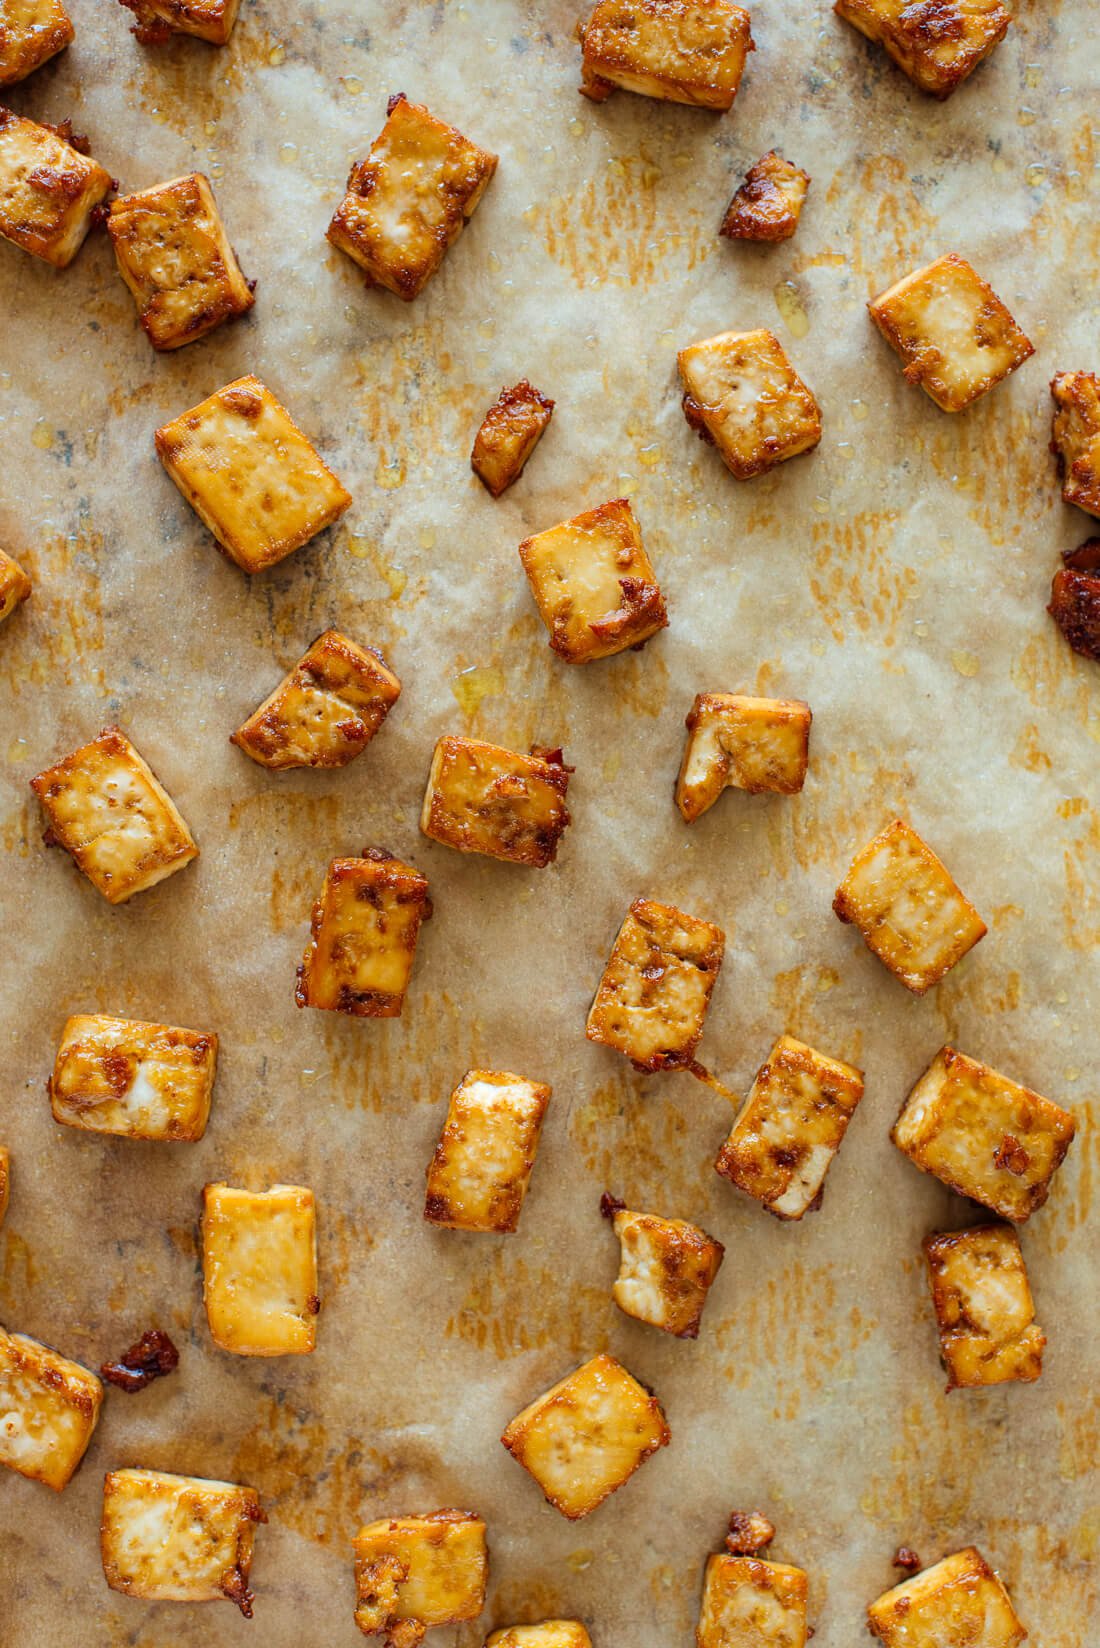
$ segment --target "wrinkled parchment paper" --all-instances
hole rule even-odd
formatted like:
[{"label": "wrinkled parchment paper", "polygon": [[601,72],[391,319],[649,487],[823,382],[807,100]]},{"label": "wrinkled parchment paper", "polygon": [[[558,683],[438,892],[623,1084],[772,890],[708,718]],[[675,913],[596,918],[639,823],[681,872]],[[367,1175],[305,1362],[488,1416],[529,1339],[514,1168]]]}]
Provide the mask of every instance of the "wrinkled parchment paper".
[{"label": "wrinkled parchment paper", "polygon": [[[1000,1569],[1041,1648],[1083,1648],[1095,1631],[1100,1510],[1093,1192],[1097,1176],[1094,999],[1100,928],[1100,675],[1070,654],[1043,610],[1057,553],[1090,531],[1059,499],[1048,450],[1048,379],[1057,368],[1097,368],[1096,23],[1088,0],[1026,0],[996,56],[945,106],[926,99],[817,0],[754,7],[756,49],[734,110],[724,118],[621,95],[599,108],[579,98],[573,3],[246,4],[230,47],[138,47],[121,8],[75,0],[76,45],[9,95],[17,110],[87,130],[94,154],[132,190],[197,167],[208,173],[258,303],[251,317],[173,355],[153,354],[101,235],[64,275],[0,245],[0,540],[35,576],[34,598],[0,633],[4,973],[0,1136],[14,1152],[14,1194],[1,1241],[0,1319],[95,1367],[156,1322],[181,1345],[180,1372],[135,1398],[111,1392],[85,1465],[62,1497],[6,1472],[0,1482],[0,1639],[18,1646],[355,1643],[349,1539],[362,1519],[457,1503],[489,1518],[493,1573],[484,1621],[431,1640],[475,1648],[487,1626],[571,1614],[589,1622],[597,1648],[688,1648],[704,1564],[734,1506],[766,1508],[780,1527],[773,1554],[809,1569],[816,1648],[852,1648],[902,1541],[928,1561],[974,1540]],[[1049,1202],[1022,1234],[1048,1355],[1040,1384],[945,1396],[918,1242],[974,1212],[908,1163],[886,1137],[907,1087],[946,1039],[1075,1109],[1081,1129]],[[700,1055],[740,1092],[783,1029],[866,1068],[867,1089],[816,1216],[782,1227],[713,1173],[729,1106],[690,1077],[644,1078],[582,1037],[587,1004],[626,906],[643,891],[723,923],[730,941]],[[153,427],[248,370],[272,386],[355,495],[341,526],[251,583],[221,556],[154,458]],[[440,274],[413,306],[373,291],[322,235],[345,178],[402,89],[502,156],[498,176]],[[102,1471],[125,1463],[240,1479],[258,1487],[272,1519],[256,1540],[254,1624],[227,1607],[149,1606],[106,1590],[96,1550]],[[195,1232],[202,1183],[222,1177],[257,1189],[282,1179],[316,1189],[323,1305],[316,1355],[256,1362],[217,1352],[204,1324]],[[199,1146],[153,1146],[82,1136],[52,1123],[43,1087],[66,1014],[96,1010],[218,1030],[223,1052],[210,1128]],[[41,835],[26,779],[117,718],[180,804],[203,850],[198,864],[124,908],[110,908]],[[294,1008],[292,977],[327,860],[384,842],[428,873],[435,901],[402,1021],[372,1024]],[[640,653],[573,670],[550,654],[515,554],[521,537],[620,493],[632,497],[671,609],[671,627]],[[658,1391],[674,1441],[587,1522],[565,1523],[496,1440],[517,1409],[604,1346]],[[418,836],[416,817],[434,738],[446,731],[562,745],[577,768],[560,862],[542,873],[457,855]],[[1036,342],[1036,357],[970,412],[950,419],[904,382],[863,303],[899,275],[949,249],[973,259]],[[910,998],[829,910],[850,853],[897,810],[927,836],[990,923],[989,938],[926,1000]],[[520,1233],[503,1239],[430,1229],[421,1218],[423,1175],[453,1085],[471,1065],[513,1069],[553,1084],[554,1096]],[[773,326],[824,407],[818,452],[740,486],[682,420],[674,351],[719,329]],[[343,773],[267,774],[229,745],[227,736],[327,624],[383,649],[405,686],[370,751]],[[690,830],[671,803],[686,709],[703,688],[800,695],[815,709],[810,779],[800,798],[727,796]],[[696,1344],[668,1340],[611,1305],[618,1246],[596,1210],[605,1187],[637,1207],[700,1221],[728,1250]],[[498,389],[526,374],[559,405],[523,480],[495,504],[467,469],[473,433]],[[814,175],[798,237],[776,248],[726,245],[714,231],[743,169],[774,144]]]}]

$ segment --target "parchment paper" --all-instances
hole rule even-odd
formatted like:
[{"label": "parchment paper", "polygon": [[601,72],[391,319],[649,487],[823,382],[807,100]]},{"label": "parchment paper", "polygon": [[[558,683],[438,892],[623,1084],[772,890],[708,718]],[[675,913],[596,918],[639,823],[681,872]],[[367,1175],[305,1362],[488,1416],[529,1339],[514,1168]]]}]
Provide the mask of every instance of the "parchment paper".
[{"label": "parchment paper", "polygon": [[[430,1640],[475,1648],[487,1627],[559,1613],[587,1620],[598,1648],[688,1648],[703,1568],[732,1507],[763,1507],[780,1525],[774,1554],[809,1569],[816,1648],[851,1648],[903,1541],[928,1561],[973,1540],[999,1568],[1041,1648],[1082,1648],[1094,1638],[1098,1599],[1094,997],[1100,928],[1100,678],[1069,652],[1043,610],[1058,551],[1089,535],[1088,519],[1061,506],[1047,446],[1051,373],[1097,366],[1096,26],[1090,0],[1021,0],[1007,41],[949,104],[930,102],[817,0],[753,7],[756,48],[734,110],[724,118],[622,95],[597,108],[579,98],[574,3],[276,4],[247,0],[230,47],[136,45],[121,7],[74,0],[76,45],[9,95],[15,109],[87,130],[94,154],[132,190],[198,167],[209,174],[246,273],[260,281],[253,316],[173,355],[153,354],[101,235],[64,275],[0,245],[0,540],[34,575],[34,598],[0,633],[4,973],[0,1135],[14,1153],[14,1194],[3,1234],[0,1319],[95,1367],[157,1322],[181,1344],[180,1372],[135,1398],[111,1392],[85,1465],[63,1496],[3,1472],[1,1640],[20,1646],[355,1643],[349,1540],[362,1519],[457,1503],[489,1518],[493,1573],[483,1622]],[[1050,1200],[1022,1234],[1048,1355],[1040,1384],[945,1396],[918,1243],[974,1212],[904,1160],[886,1136],[908,1086],[945,1039],[1074,1108],[1081,1129]],[[623,912],[643,892],[722,922],[730,940],[700,1056],[740,1092],[784,1029],[866,1069],[867,1089],[816,1215],[784,1228],[712,1171],[731,1111],[691,1077],[643,1078],[583,1037],[584,1014]],[[251,583],[222,556],[155,460],[153,428],[247,370],[272,386],[355,495],[341,526]],[[502,156],[496,180],[440,274],[412,307],[375,290],[322,237],[346,175],[402,89]],[[102,1471],[125,1463],[240,1479],[259,1488],[272,1520],[256,1540],[254,1624],[227,1607],[149,1606],[106,1590],[96,1550]],[[195,1232],[202,1183],[222,1177],[257,1189],[280,1179],[316,1189],[323,1305],[316,1355],[259,1362],[219,1353],[205,1329]],[[66,1014],[98,1010],[218,1031],[223,1051],[211,1123],[201,1145],[160,1147],[82,1136],[53,1124],[43,1088]],[[113,909],[41,837],[27,778],[117,718],[179,803],[203,850],[196,866]],[[435,902],[402,1021],[372,1024],[294,1008],[292,978],[327,861],[384,843],[428,873]],[[515,553],[521,537],[621,493],[632,497],[671,610],[671,627],[640,653],[573,670],[550,654]],[[674,1441],[587,1522],[564,1522],[496,1440],[520,1406],[604,1346],[658,1391]],[[434,738],[445,731],[566,747],[574,821],[553,869],[530,873],[426,843],[415,823]],[[970,412],[949,419],[905,382],[863,304],[902,273],[950,249],[973,260],[1036,342],[1037,356]],[[926,835],[990,923],[987,940],[926,1000],[909,997],[829,910],[850,854],[898,810]],[[555,1093],[519,1234],[467,1237],[423,1224],[423,1175],[454,1083],[475,1064],[551,1081]],[[773,326],[825,411],[820,450],[739,486],[680,413],[674,351],[719,329]],[[327,624],[383,649],[405,686],[370,751],[342,774],[267,774],[229,745],[227,736]],[[810,778],[800,798],[727,796],[689,831],[670,799],[686,710],[704,688],[795,694],[815,709]],[[676,1342],[619,1314],[610,1300],[618,1247],[596,1208],[605,1187],[640,1208],[699,1221],[728,1247],[697,1344]],[[526,375],[559,406],[523,480],[494,504],[467,468],[474,430],[500,386]],[[720,243],[718,218],[746,167],[773,144],[814,175],[798,237],[771,249]],[[793,337],[773,294],[790,281],[810,324]],[[466,715],[452,687],[472,667],[481,705]]]}]

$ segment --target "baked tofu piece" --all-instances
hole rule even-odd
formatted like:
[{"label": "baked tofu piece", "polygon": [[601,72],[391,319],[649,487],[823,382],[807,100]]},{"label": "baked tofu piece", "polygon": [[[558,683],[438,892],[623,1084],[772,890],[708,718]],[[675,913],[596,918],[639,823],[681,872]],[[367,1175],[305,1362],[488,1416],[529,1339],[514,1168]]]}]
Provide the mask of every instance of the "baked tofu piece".
[{"label": "baked tofu piece", "polygon": [[362,857],[332,860],[312,915],[310,939],[299,969],[295,997],[298,1005],[375,1018],[400,1017],[411,973],[421,921],[431,916],[427,880],[418,871],[380,849],[369,848]]},{"label": "baked tofu piece", "polygon": [[739,480],[748,480],[816,447],[822,435],[821,411],[812,392],[796,373],[777,337],[765,328],[742,333],[726,332],[680,350],[677,361],[684,390],[682,405],[688,424],[702,439],[714,445],[730,472]]},{"label": "baked tofu piece", "polygon": [[249,375],[232,382],[155,433],[156,450],[174,483],[232,560],[247,573],[257,573],[277,563],[339,519],[351,504],[351,497],[283,407],[257,377]]},{"label": "baked tofu piece", "polygon": [[1093,538],[1074,549],[1063,551],[1064,565],[1056,571],[1052,580],[1051,599],[1047,608],[1070,648],[1079,655],[1100,662],[1100,538]]},{"label": "baked tofu piece", "polygon": [[676,803],[684,819],[691,824],[715,803],[724,789],[731,786],[752,793],[795,794],[802,790],[806,776],[812,711],[804,701],[759,698],[723,693],[698,693],[685,723],[688,733],[676,788]]},{"label": "baked tofu piece", "polygon": [[427,837],[459,851],[475,853],[531,867],[544,868],[554,860],[562,834],[571,821],[566,801],[571,769],[564,764],[560,749],[550,750],[536,745],[527,756],[484,742],[453,735],[441,737],[436,744],[420,818],[420,828]]},{"label": "baked tofu piece", "polygon": [[1051,393],[1054,404],[1051,448],[1057,459],[1064,501],[1100,518],[1100,376],[1091,372],[1073,371],[1056,374],[1051,383]]},{"label": "baked tofu piece", "polygon": [[121,0],[122,4],[134,13],[136,22],[131,31],[143,45],[164,44],[176,32],[201,38],[214,45],[225,45],[228,41],[234,27],[240,0]]},{"label": "baked tofu piece", "polygon": [[1041,1376],[1045,1336],[1034,1320],[1034,1305],[1018,1237],[1011,1225],[994,1224],[928,1236],[923,1245],[940,1339],[941,1358],[950,1380],[948,1389],[977,1387],[1011,1381],[1032,1382]]},{"label": "baked tofu piece", "polygon": [[875,325],[904,362],[904,376],[909,383],[919,385],[944,412],[960,412],[996,386],[1034,353],[1033,346],[996,294],[965,259],[952,253],[905,277],[870,302],[868,308]]},{"label": "baked tofu piece", "polygon": [[753,50],[749,11],[727,0],[599,0],[587,23],[578,27],[577,34],[582,50],[582,94],[601,103],[617,88],[662,100],[724,111],[730,109],[740,84],[748,53]]},{"label": "baked tofu piece", "polygon": [[209,1114],[218,1047],[216,1034],[100,1015],[77,1015],[66,1021],[48,1089],[54,1120],[70,1127],[135,1139],[169,1141],[195,1141],[203,1137]]},{"label": "baked tofu piece", "polygon": [[629,1058],[638,1070],[650,1072],[691,1067],[723,956],[725,939],[721,927],[656,901],[640,898],[633,902],[616,938],[587,1019],[586,1039],[614,1048]]},{"label": "baked tofu piece", "polygon": [[870,1633],[889,1648],[1016,1648],[1028,1634],[1014,1610],[1006,1588],[976,1548],[971,1546],[947,1557],[889,1590],[867,1608]]},{"label": "baked tofu piece", "polygon": [[626,1482],[646,1459],[671,1440],[661,1404],[612,1357],[603,1352],[560,1381],[514,1418],[500,1438],[507,1449],[537,1482],[549,1503],[565,1517],[574,1521],[591,1513]]},{"label": "baked tofu piece", "polygon": [[811,179],[808,174],[773,150],[768,152],[747,171],[744,182],[735,193],[726,211],[719,232],[722,237],[763,242],[776,242],[790,239],[796,231]]},{"label": "baked tofu piece", "polygon": [[63,847],[100,893],[112,904],[119,904],[177,872],[198,856],[199,850],[177,808],[137,749],[117,726],[108,726],[96,738],[29,781],[48,819],[45,843]]},{"label": "baked tofu piece", "polygon": [[34,122],[0,106],[0,236],[61,270],[71,263],[88,233],[96,208],[114,186],[109,173],[77,148],[68,122],[57,128]]},{"label": "baked tofu piece", "polygon": [[833,900],[833,911],[842,922],[854,924],[868,947],[909,990],[921,996],[931,988],[988,932],[985,924],[953,880],[943,864],[910,826],[895,819],[856,855]]},{"label": "baked tofu piece", "polygon": [[171,351],[204,336],[221,323],[252,308],[254,295],[240,268],[225,231],[209,181],[202,173],[192,173],[113,200],[107,223],[120,273],[135,299],[141,324],[154,348]]},{"label": "baked tofu piece", "polygon": [[362,1527],[354,1540],[357,1599],[355,1621],[362,1634],[384,1636],[386,1648],[416,1648],[430,1628],[477,1619],[484,1605],[488,1574],[488,1559],[485,1522],[473,1512],[444,1508],[431,1513],[383,1519]]},{"label": "baked tofu piece", "polygon": [[205,1602],[229,1599],[250,1619],[253,1599],[249,1581],[256,1525],[267,1521],[258,1493],[251,1487],[218,1480],[184,1476],[143,1469],[121,1469],[105,1475],[101,1529],[101,1558],[107,1584],[115,1591],[147,1601]]},{"label": "baked tofu piece", "polygon": [[459,1230],[510,1233],[516,1230],[537,1152],[544,1115],[553,1089],[508,1072],[469,1070],[451,1096],[445,1125],[428,1171],[424,1216],[431,1223]]},{"label": "baked tofu piece", "polygon": [[5,1218],[10,1198],[11,1178],[11,1158],[10,1153],[6,1147],[0,1145],[0,1226],[2,1226]]},{"label": "baked tofu piece", "polygon": [[20,565],[11,557],[0,550],[0,622],[7,618],[31,594],[32,582]]},{"label": "baked tofu piece", "polygon": [[610,1218],[620,1243],[621,1258],[619,1275],[611,1290],[616,1304],[626,1314],[680,1338],[697,1339],[703,1308],[724,1256],[724,1246],[700,1228],[684,1221],[630,1211],[607,1195],[601,1200],[601,1211]]},{"label": "baked tofu piece", "polygon": [[539,392],[525,378],[511,388],[504,388],[486,414],[475,439],[471,457],[471,467],[493,497],[499,497],[520,475],[551,419],[555,402]]},{"label": "baked tofu piece", "polygon": [[214,1342],[223,1350],[246,1356],[273,1356],[313,1352],[316,1344],[316,1319],[319,1312],[314,1195],[309,1188],[279,1184],[264,1192],[252,1192],[220,1183],[205,1185],[202,1225],[203,1294],[208,1322]]},{"label": "baked tofu piece", "polygon": [[423,290],[474,212],[498,165],[498,156],[479,147],[401,93],[389,101],[386,123],[366,158],[351,168],[346,193],[327,229],[327,239],[363,268],[368,286],[381,285],[409,302]]},{"label": "baked tofu piece", "polygon": [[696,1630],[696,1648],[804,1648],[810,1636],[807,1629],[807,1574],[799,1568],[755,1557],[722,1552],[713,1554],[707,1560],[699,1621]]},{"label": "baked tofu piece", "polygon": [[771,1213],[782,1220],[798,1220],[821,1204],[826,1174],[843,1140],[849,1122],[864,1092],[862,1071],[820,1053],[788,1034],[778,1038],[766,1062],[758,1071],[751,1090],[715,1162],[716,1171],[756,1199]]},{"label": "baked tofu piece", "polygon": [[59,1492],[67,1485],[84,1456],[97,1422],[103,1397],[103,1386],[95,1374],[35,1340],[0,1328],[0,1463]]},{"label": "baked tofu piece", "polygon": [[231,741],[255,762],[274,771],[303,767],[342,768],[362,752],[376,734],[401,692],[401,683],[377,651],[360,646],[332,628],[317,638],[296,666],[231,737]]},{"label": "baked tofu piece", "polygon": [[5,0],[0,19],[0,88],[22,80],[70,44],[76,32],[61,0]]},{"label": "baked tofu piece", "polygon": [[584,1625],[575,1620],[547,1620],[537,1624],[512,1626],[493,1631],[486,1640],[485,1648],[592,1648],[591,1639]]},{"label": "baked tofu piece", "polygon": [[948,97],[994,49],[1005,34],[1012,18],[999,0],[835,0],[835,13],[881,47],[918,88],[942,100]]},{"label": "baked tofu piece", "polygon": [[581,664],[641,646],[668,623],[666,608],[651,562],[643,546],[640,527],[628,500],[620,497],[522,541],[519,554],[553,650],[568,663]]},{"label": "baked tofu piece", "polygon": [[919,1167],[953,1189],[1013,1223],[1022,1223],[1048,1199],[1053,1175],[1063,1160],[1076,1131],[1074,1117],[1055,1103],[1005,1077],[979,1061],[945,1045],[908,1095],[891,1135],[894,1143]]}]

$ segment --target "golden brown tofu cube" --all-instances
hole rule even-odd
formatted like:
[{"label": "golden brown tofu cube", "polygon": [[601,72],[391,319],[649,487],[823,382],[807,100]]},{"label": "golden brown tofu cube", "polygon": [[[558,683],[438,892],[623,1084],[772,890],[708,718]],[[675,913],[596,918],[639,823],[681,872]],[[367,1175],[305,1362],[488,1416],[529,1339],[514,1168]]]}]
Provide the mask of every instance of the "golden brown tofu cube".
[{"label": "golden brown tofu cube", "polygon": [[484,1605],[488,1574],[488,1559],[485,1522],[473,1512],[445,1508],[436,1512],[380,1520],[362,1527],[354,1541],[357,1602],[355,1621],[362,1634],[384,1636],[387,1648],[416,1648],[430,1628],[477,1619]]},{"label": "golden brown tofu cube", "polygon": [[856,925],[866,945],[909,990],[918,995],[926,993],[988,932],[985,924],[934,853],[908,824],[895,819],[856,855],[834,898],[833,908],[840,921]]},{"label": "golden brown tofu cube", "polygon": [[543,1119],[552,1091],[548,1085],[533,1082],[508,1072],[470,1070],[452,1094],[443,1131],[428,1170],[424,1217],[431,1223],[465,1231],[515,1232],[537,1154]]},{"label": "golden brown tofu cube", "polygon": [[948,1389],[984,1386],[1009,1381],[1032,1382],[1040,1377],[1046,1337],[1034,1321],[1034,1305],[1018,1237],[1013,1227],[999,1223],[929,1236],[923,1245],[940,1339],[941,1357],[950,1381]]},{"label": "golden brown tofu cube", "polygon": [[1005,34],[1012,18],[999,0],[836,0],[834,11],[884,50],[918,88],[942,100],[948,97],[993,50]]},{"label": "golden brown tofu cube", "polygon": [[249,375],[229,384],[155,433],[156,449],[172,480],[228,555],[247,573],[257,573],[280,561],[339,519],[351,504],[351,497],[280,403],[256,377]]},{"label": "golden brown tofu cube", "polygon": [[512,1626],[493,1631],[486,1640],[485,1648],[592,1648],[591,1639],[584,1625],[576,1620],[545,1620],[537,1624]]},{"label": "golden brown tofu cube", "polygon": [[0,622],[7,618],[31,593],[32,585],[30,579],[19,564],[4,552],[0,550]]},{"label": "golden brown tofu cube", "polygon": [[23,79],[71,43],[76,32],[61,0],[5,0],[0,17],[0,87],[7,86]]},{"label": "golden brown tofu cube", "polygon": [[1033,346],[994,291],[961,256],[951,253],[901,279],[867,305],[875,325],[902,359],[906,381],[919,385],[942,410],[952,413],[962,410],[995,387],[1034,353]]},{"label": "golden brown tofu cube", "polygon": [[114,185],[108,172],[74,146],[69,123],[59,128],[41,125],[0,106],[0,236],[58,268],[66,268],[75,257],[91,225],[94,211]]},{"label": "golden brown tofu cube", "polygon": [[334,860],[329,867],[320,897],[312,911],[310,939],[300,968],[295,995],[297,1004],[367,1017],[400,1017],[410,976],[421,922],[431,914],[427,879],[416,870],[380,849],[366,849],[363,857]]},{"label": "golden brown tofu cube", "polygon": [[1064,501],[1100,518],[1100,376],[1091,372],[1074,371],[1056,374],[1051,383],[1051,392],[1055,407],[1052,423],[1052,450],[1057,458]]},{"label": "golden brown tofu cube", "polygon": [[692,1063],[723,957],[725,938],[721,927],[655,901],[639,898],[632,904],[618,934],[590,1010],[586,1027],[587,1039],[622,1051],[639,1070],[652,1071],[688,1068]]},{"label": "golden brown tofu cube", "polygon": [[573,1371],[515,1417],[502,1435],[503,1445],[537,1482],[549,1503],[570,1521],[590,1514],[633,1475],[643,1462],[671,1440],[661,1404],[612,1357],[604,1352]]},{"label": "golden brown tofu cube", "polygon": [[195,1141],[202,1137],[208,1120],[219,1040],[215,1034],[101,1015],[73,1016],[66,1022],[48,1088],[53,1116],[56,1122],[80,1129],[136,1139],[170,1141]]},{"label": "golden brown tofu cube", "polygon": [[182,33],[203,39],[214,45],[223,45],[228,42],[235,23],[240,0],[120,0],[135,16],[136,22],[131,31],[142,44],[153,45],[163,44],[175,33]]},{"label": "golden brown tofu cube", "polygon": [[774,151],[769,151],[746,172],[744,182],[735,193],[725,213],[719,232],[725,238],[765,242],[777,242],[791,238],[796,231],[811,179],[808,174]]},{"label": "golden brown tofu cube", "polygon": [[826,1175],[863,1093],[862,1071],[824,1055],[791,1036],[785,1034],[777,1040],[766,1063],[758,1071],[751,1090],[715,1163],[716,1171],[763,1204],[768,1211],[782,1220],[797,1220],[821,1203]]},{"label": "golden brown tofu cube", "polygon": [[582,49],[582,94],[601,103],[617,88],[667,101],[725,111],[731,107],[740,84],[748,53],[753,50],[749,12],[728,0],[599,0],[589,19],[577,32]]},{"label": "golden brown tofu cube", "polygon": [[680,1338],[697,1339],[703,1308],[724,1256],[724,1246],[697,1226],[684,1221],[633,1212],[606,1194],[601,1201],[601,1211],[610,1218],[620,1243],[620,1271],[611,1291],[616,1304],[624,1313]]},{"label": "golden brown tofu cube", "polygon": [[868,1624],[872,1635],[890,1648],[985,1648],[1015,1648],[1028,1634],[1015,1612],[1005,1586],[975,1547],[967,1547],[895,1586],[868,1607]]},{"label": "golden brown tofu cube", "polygon": [[381,285],[409,302],[422,291],[473,214],[498,165],[498,158],[402,95],[391,98],[386,123],[365,160],[354,165],[347,180],[347,192],[329,224],[326,238],[365,270],[368,286]]},{"label": "golden brown tofu cube", "polygon": [[107,1584],[115,1591],[147,1601],[202,1602],[224,1600],[232,1601],[246,1618],[251,1618],[253,1597],[249,1582],[256,1525],[267,1520],[255,1489],[226,1481],[184,1476],[143,1469],[109,1471],[105,1477],[101,1529],[101,1558]]},{"label": "golden brown tofu cube", "polygon": [[555,403],[524,379],[511,388],[504,388],[485,416],[476,436],[471,457],[471,466],[493,497],[499,497],[519,476],[550,421]]},{"label": "golden brown tofu cube", "polygon": [[561,751],[534,747],[528,756],[481,741],[453,735],[440,738],[436,744],[420,818],[420,829],[428,837],[462,852],[472,852],[523,865],[542,868],[554,861],[561,836],[571,821],[566,800],[571,769],[563,763]]},{"label": "golden brown tofu cube", "polygon": [[1064,1159],[1075,1132],[1074,1116],[1056,1104],[977,1061],[945,1045],[909,1094],[891,1134],[894,1143],[923,1171],[1013,1223],[1022,1223],[1047,1200],[1053,1175]]},{"label": "golden brown tofu cube", "polygon": [[6,1147],[0,1145],[0,1226],[2,1226],[9,1205],[11,1182],[11,1158],[10,1153]]},{"label": "golden brown tofu cube", "polygon": [[309,1188],[285,1185],[254,1193],[222,1183],[205,1185],[202,1225],[203,1292],[210,1332],[220,1348],[244,1356],[272,1356],[313,1352],[316,1344],[316,1319],[319,1312],[314,1195]]},{"label": "golden brown tofu cube", "polygon": [[323,633],[273,692],[231,736],[231,741],[255,762],[274,771],[300,767],[343,767],[360,754],[374,737],[400,694],[402,684],[377,652],[355,643],[334,629]]},{"label": "golden brown tofu cube", "polygon": [[752,793],[773,792],[790,795],[802,790],[806,776],[812,711],[804,701],[757,698],[723,693],[698,693],[686,721],[688,734],[676,787],[676,803],[686,822],[693,822],[715,803],[724,789],[731,786]]},{"label": "golden brown tofu cube", "polygon": [[668,623],[666,607],[651,563],[643,546],[640,527],[627,499],[615,499],[521,542],[519,554],[553,650],[568,663],[583,663],[641,646]]},{"label": "golden brown tofu cube", "polygon": [[95,1374],[35,1340],[0,1328],[0,1463],[59,1492],[67,1485],[82,1459],[94,1432],[103,1398],[103,1386]]},{"label": "golden brown tofu cube", "polygon": [[807,1577],[804,1571],[794,1566],[724,1552],[711,1555],[706,1565],[702,1603],[696,1634],[697,1648],[805,1648],[807,1641]]},{"label": "golden brown tofu cube", "polygon": [[29,781],[49,820],[45,842],[64,848],[91,882],[112,904],[119,904],[187,866],[200,852],[183,818],[147,763],[118,726],[109,726],[90,742]]},{"label": "golden brown tofu cube", "polygon": [[686,420],[701,438],[715,446],[730,472],[739,480],[748,480],[816,447],[822,435],[821,411],[812,392],[796,373],[777,337],[765,328],[743,333],[727,332],[680,350],[677,360],[684,390],[682,405]]}]

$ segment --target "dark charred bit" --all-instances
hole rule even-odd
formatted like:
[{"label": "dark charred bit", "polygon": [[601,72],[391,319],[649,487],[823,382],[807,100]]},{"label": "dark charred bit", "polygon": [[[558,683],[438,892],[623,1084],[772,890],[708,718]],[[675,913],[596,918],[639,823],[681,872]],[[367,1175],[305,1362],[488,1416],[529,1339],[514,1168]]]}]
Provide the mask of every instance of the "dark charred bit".
[{"label": "dark charred bit", "polygon": [[1067,564],[1054,574],[1048,611],[1055,621],[1070,648],[1079,655],[1100,662],[1100,570],[1091,570],[1093,554],[1100,563],[1100,540],[1091,540],[1066,556]]},{"label": "dark charred bit", "polygon": [[407,100],[405,92],[400,92],[390,96],[387,102],[387,117],[391,115],[398,104]]},{"label": "dark charred bit", "polygon": [[625,1210],[626,1202],[606,1191],[600,1197],[599,1207],[601,1216],[610,1221],[621,1211]]},{"label": "dark charred bit", "polygon": [[361,856],[365,859],[375,862],[382,863],[394,860],[395,856],[387,847],[368,846],[363,848]]},{"label": "dark charred bit", "polygon": [[1019,1178],[1026,1172],[1030,1164],[1030,1155],[1013,1134],[1005,1134],[993,1157],[994,1165],[999,1169],[1006,1170]]},{"label": "dark charred bit", "polygon": [[88,155],[90,148],[89,140],[85,134],[74,133],[71,119],[68,118],[58,123],[41,122],[42,125],[75,150],[84,155]]},{"label": "dark charred bit", "polygon": [[163,1330],[153,1329],[143,1333],[138,1341],[127,1350],[118,1362],[104,1363],[100,1370],[102,1379],[128,1393],[136,1393],[157,1379],[173,1372],[178,1366],[179,1354],[170,1337]]},{"label": "dark charred bit", "polygon": [[577,769],[573,766],[565,763],[563,749],[559,747],[549,747],[536,744],[531,744],[530,749],[530,755],[544,761],[548,764],[561,767],[564,772],[572,774]]},{"label": "dark charred bit", "polygon": [[225,1579],[222,1589],[226,1598],[237,1605],[243,1617],[250,1620],[253,1616],[254,1593],[249,1589],[247,1580],[239,1569],[234,1569]]},{"label": "dark charred bit", "polygon": [[903,1545],[898,1547],[892,1560],[894,1566],[908,1573],[914,1573],[920,1570],[923,1565],[919,1556],[911,1547]]},{"label": "dark charred bit", "polygon": [[775,1527],[768,1518],[758,1511],[734,1511],[729,1518],[729,1532],[725,1541],[727,1549],[734,1555],[751,1556],[765,1549],[775,1537]]},{"label": "dark charred bit", "polygon": [[1093,537],[1075,549],[1062,551],[1062,558],[1065,565],[1076,571],[1100,573],[1100,537]]},{"label": "dark charred bit", "polygon": [[249,279],[245,281],[250,294],[254,295],[258,286],[258,279]]}]

